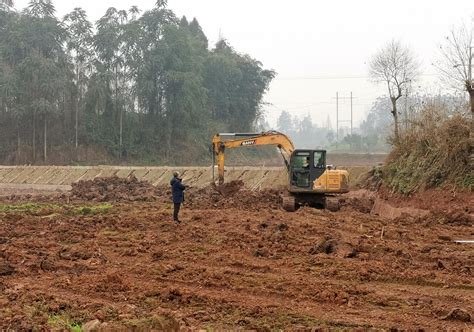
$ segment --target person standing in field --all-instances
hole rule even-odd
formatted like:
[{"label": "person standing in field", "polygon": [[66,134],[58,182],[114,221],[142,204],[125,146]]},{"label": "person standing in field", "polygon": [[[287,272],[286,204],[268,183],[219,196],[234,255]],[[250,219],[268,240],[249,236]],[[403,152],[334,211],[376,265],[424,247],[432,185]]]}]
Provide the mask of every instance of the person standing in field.
[{"label": "person standing in field", "polygon": [[170,183],[172,190],[172,199],[174,206],[174,208],[173,219],[176,224],[182,223],[179,219],[179,214],[181,206],[181,205],[184,201],[184,192],[186,188],[186,186],[182,184],[182,180],[180,177],[179,173],[175,171],[173,174],[173,177]]}]

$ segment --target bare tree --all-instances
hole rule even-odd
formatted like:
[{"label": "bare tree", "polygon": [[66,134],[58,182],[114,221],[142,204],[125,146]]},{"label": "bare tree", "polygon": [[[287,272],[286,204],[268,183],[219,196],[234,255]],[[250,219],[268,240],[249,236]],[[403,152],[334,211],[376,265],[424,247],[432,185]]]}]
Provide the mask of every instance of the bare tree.
[{"label": "bare tree", "polygon": [[445,43],[440,47],[441,59],[438,63],[437,67],[446,83],[455,88],[467,91],[470,97],[471,112],[474,114],[474,88],[472,72],[474,63],[474,56],[473,52],[474,42],[474,20],[470,27],[463,23],[460,27],[451,30],[450,35],[446,37]]},{"label": "bare tree", "polygon": [[409,48],[402,45],[400,41],[393,40],[388,43],[375,54],[370,61],[369,66],[369,73],[371,78],[378,83],[385,83],[387,86],[391,103],[391,111],[394,121],[394,136],[396,145],[399,141],[399,115],[397,107],[397,101],[401,98],[411,82],[416,80],[419,75],[419,70],[420,64],[413,53]]},{"label": "bare tree", "polygon": [[440,72],[445,82],[457,89],[461,89],[469,94],[471,113],[471,126],[470,130],[471,152],[471,163],[474,163],[474,78],[472,73],[474,64],[474,17],[469,25],[463,24],[458,27],[451,30],[450,34],[446,38],[445,43],[440,47],[441,59],[436,66]]}]

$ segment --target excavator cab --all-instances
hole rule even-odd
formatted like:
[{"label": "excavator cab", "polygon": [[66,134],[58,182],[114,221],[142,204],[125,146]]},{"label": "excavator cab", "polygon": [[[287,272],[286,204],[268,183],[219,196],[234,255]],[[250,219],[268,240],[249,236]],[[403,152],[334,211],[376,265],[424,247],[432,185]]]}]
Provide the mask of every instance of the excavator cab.
[{"label": "excavator cab", "polygon": [[321,177],[326,170],[326,151],[322,150],[295,150],[291,156],[289,168],[290,191],[295,192],[313,191],[313,185],[317,179]]},{"label": "excavator cab", "polygon": [[283,208],[288,211],[294,211],[298,206],[307,205],[315,207],[326,208],[336,212],[339,208],[338,198],[332,195],[348,192],[348,172],[344,170],[334,170],[327,166],[326,161],[326,150],[294,150],[291,155],[288,169],[289,183],[288,191],[290,195],[283,197]]}]

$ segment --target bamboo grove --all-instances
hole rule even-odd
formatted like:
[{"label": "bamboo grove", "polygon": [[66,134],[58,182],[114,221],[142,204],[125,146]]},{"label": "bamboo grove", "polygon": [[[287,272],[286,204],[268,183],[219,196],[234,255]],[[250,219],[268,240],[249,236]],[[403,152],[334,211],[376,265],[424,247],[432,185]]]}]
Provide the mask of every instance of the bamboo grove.
[{"label": "bamboo grove", "polygon": [[167,6],[166,0],[158,0],[153,9],[143,12],[136,7],[125,10],[111,8],[93,25],[84,10],[76,8],[62,19],[57,18],[52,0],[32,0],[23,11],[15,10],[12,0],[0,0],[0,162],[14,164],[31,164],[54,163],[63,164],[101,162],[135,162],[164,164],[195,163],[208,159],[208,142],[213,133],[226,130],[239,131],[252,130],[261,115],[262,98],[275,74],[262,68],[262,64],[247,55],[238,53],[224,39],[211,47],[197,20],[179,19]]}]

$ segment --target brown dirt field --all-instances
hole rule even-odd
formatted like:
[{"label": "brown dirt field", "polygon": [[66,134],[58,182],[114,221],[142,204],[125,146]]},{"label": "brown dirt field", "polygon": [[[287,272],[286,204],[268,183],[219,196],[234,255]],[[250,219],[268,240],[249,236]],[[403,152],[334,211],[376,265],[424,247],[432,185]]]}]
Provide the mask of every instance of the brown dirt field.
[{"label": "brown dirt field", "polygon": [[148,330],[237,329],[252,330],[310,330],[314,328],[351,329],[383,329],[472,330],[474,322],[474,246],[467,244],[455,244],[452,240],[474,238],[473,224],[446,223],[407,217],[391,221],[356,211],[349,206],[336,213],[306,208],[293,213],[283,212],[275,202],[276,192],[252,193],[243,190],[224,198],[205,190],[191,192],[182,212],[183,224],[176,226],[171,221],[171,209],[168,190],[161,190],[153,202],[133,202],[117,199],[112,206],[73,199],[64,195],[32,197],[9,197],[0,202],[0,330],[57,329],[76,329],[95,326],[105,330],[127,329]]}]

